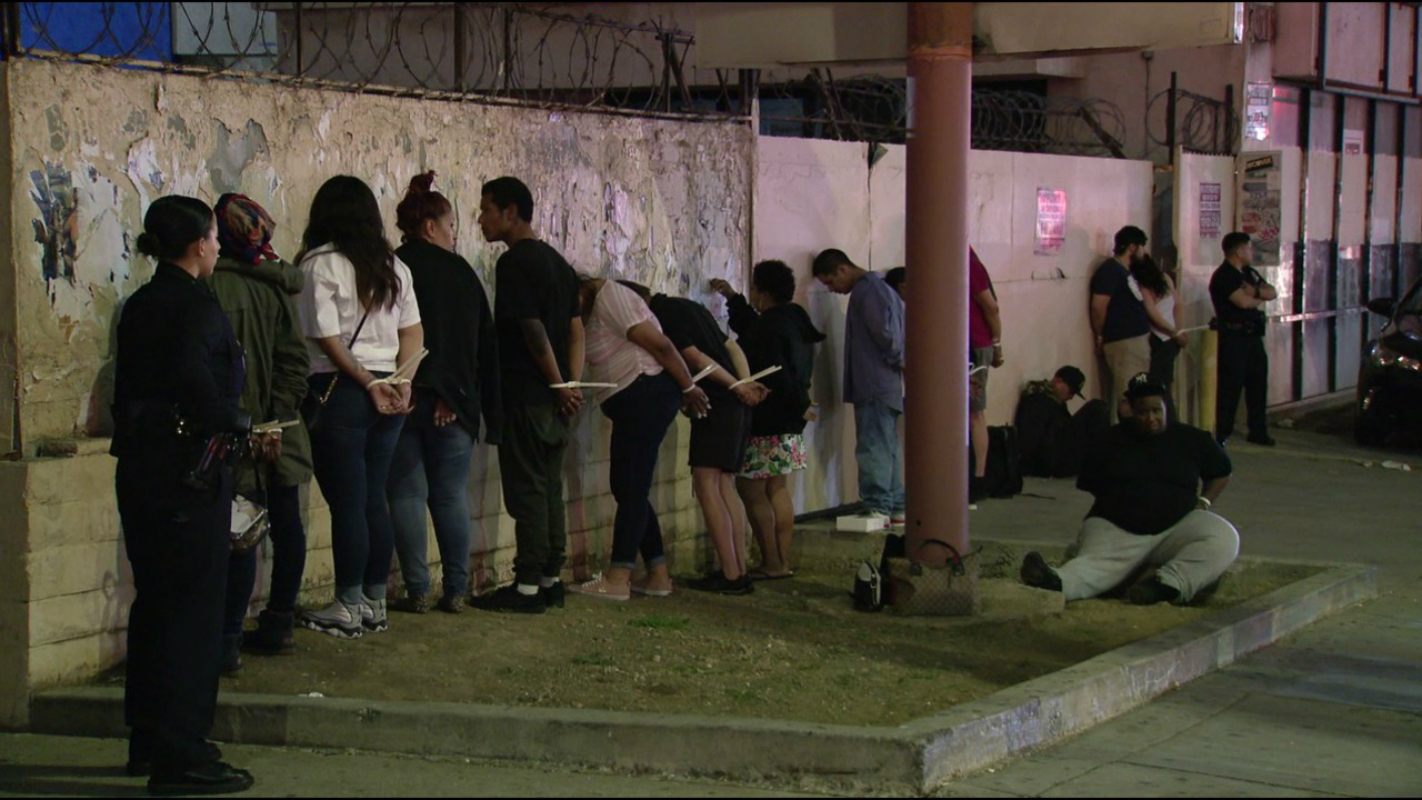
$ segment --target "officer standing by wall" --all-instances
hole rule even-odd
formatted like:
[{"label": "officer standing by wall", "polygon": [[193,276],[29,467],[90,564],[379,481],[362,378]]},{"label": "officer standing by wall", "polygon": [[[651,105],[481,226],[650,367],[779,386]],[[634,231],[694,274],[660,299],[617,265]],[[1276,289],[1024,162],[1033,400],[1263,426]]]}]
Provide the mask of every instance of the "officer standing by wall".
[{"label": "officer standing by wall", "polygon": [[1249,429],[1248,442],[1271,447],[1276,441],[1268,434],[1267,421],[1268,357],[1265,345],[1266,319],[1264,305],[1277,298],[1277,291],[1252,266],[1252,244],[1248,234],[1233,232],[1224,237],[1222,243],[1225,259],[1212,276],[1209,287],[1219,333],[1216,421],[1216,439],[1222,446],[1231,437],[1241,392],[1245,395]]},{"label": "officer standing by wall", "polygon": [[164,196],[148,209],[136,248],[159,262],[152,280],[134,293],[124,307],[117,333],[113,455],[117,457],[116,488],[125,546],[132,566],[136,591],[129,618],[125,716],[131,732],[128,769],[131,775],[151,775],[147,786],[152,794],[222,793],[246,790],[254,783],[251,774],[221,762],[217,748],[206,740],[213,722],[218,685],[222,620],[228,563],[233,478],[230,463],[249,437],[250,419],[238,406],[246,374],[242,352],[214,295],[200,281],[213,273],[219,250],[213,212],[204,202],[190,197]]}]

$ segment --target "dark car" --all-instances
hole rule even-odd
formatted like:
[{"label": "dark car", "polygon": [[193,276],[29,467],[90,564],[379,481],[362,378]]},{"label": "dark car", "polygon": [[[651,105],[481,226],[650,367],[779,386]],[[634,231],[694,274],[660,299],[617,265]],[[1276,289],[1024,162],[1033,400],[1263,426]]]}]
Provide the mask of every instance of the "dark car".
[{"label": "dark car", "polygon": [[1376,298],[1367,303],[1371,312],[1387,319],[1387,325],[1367,345],[1359,375],[1357,391],[1358,402],[1355,425],[1355,438],[1364,445],[1383,445],[1390,435],[1407,427],[1417,428],[1422,421],[1422,278],[1415,280],[1400,302],[1390,298]]}]

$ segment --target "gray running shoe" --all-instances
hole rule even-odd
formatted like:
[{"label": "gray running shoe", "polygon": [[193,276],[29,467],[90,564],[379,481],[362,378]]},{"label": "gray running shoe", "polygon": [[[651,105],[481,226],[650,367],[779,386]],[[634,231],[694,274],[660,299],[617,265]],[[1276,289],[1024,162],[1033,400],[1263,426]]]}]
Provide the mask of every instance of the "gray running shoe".
[{"label": "gray running shoe", "polygon": [[364,604],[357,606],[348,606],[338,600],[320,611],[303,611],[299,617],[299,624],[306,628],[344,639],[360,639],[365,629],[362,623]]}]

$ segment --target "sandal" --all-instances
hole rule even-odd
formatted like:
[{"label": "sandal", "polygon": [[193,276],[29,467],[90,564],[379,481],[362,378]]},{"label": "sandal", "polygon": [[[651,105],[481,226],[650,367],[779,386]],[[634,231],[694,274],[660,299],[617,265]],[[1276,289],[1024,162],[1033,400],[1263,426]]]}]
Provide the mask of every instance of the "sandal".
[{"label": "sandal", "polygon": [[784,574],[772,575],[761,569],[755,569],[747,572],[747,577],[752,581],[767,581],[787,579],[795,576],[794,570],[787,570]]},{"label": "sandal", "polygon": [[630,600],[630,586],[619,587],[609,583],[600,574],[587,581],[566,586],[568,592],[605,600],[623,602]]},{"label": "sandal", "polygon": [[673,588],[663,589],[651,589],[645,584],[640,584],[633,583],[631,586],[631,592],[635,594],[651,597],[661,598],[670,597],[673,593]]}]

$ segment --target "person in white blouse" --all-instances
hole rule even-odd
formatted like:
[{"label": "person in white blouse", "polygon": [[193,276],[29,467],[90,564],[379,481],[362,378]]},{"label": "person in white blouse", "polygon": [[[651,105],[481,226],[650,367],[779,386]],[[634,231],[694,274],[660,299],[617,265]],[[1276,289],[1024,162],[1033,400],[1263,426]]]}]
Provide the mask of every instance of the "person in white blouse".
[{"label": "person in white blouse", "polygon": [[587,337],[585,354],[592,380],[615,385],[599,396],[603,413],[613,422],[610,450],[609,485],[617,505],[609,566],[603,574],[567,589],[580,595],[615,601],[627,601],[632,593],[631,576],[640,554],[648,572],[644,592],[665,596],[671,589],[660,525],[649,498],[660,446],[679,409],[695,417],[706,417],[711,405],[706,393],[697,386],[680,352],[666,335],[648,305],[631,289],[615,281],[584,276],[579,294]]},{"label": "person in white blouse", "polygon": [[1188,335],[1181,332],[1178,320],[1177,285],[1169,273],[1163,270],[1148,253],[1131,265],[1131,280],[1137,284],[1151,324],[1149,377],[1167,389],[1165,399],[1171,420],[1177,419],[1172,387],[1176,360],[1181,350],[1188,342]]},{"label": "person in white blouse", "polygon": [[301,615],[302,626],[348,640],[388,629],[385,594],[395,542],[386,495],[389,470],[404,421],[410,410],[411,384],[385,380],[423,350],[423,329],[410,271],[395,255],[385,235],[382,217],[372,190],[357,177],[339,176],[327,180],[314,197],[298,263],[306,278],[298,306],[311,360],[306,416],[311,432],[315,477],[331,511],[336,597],[330,607]]}]

